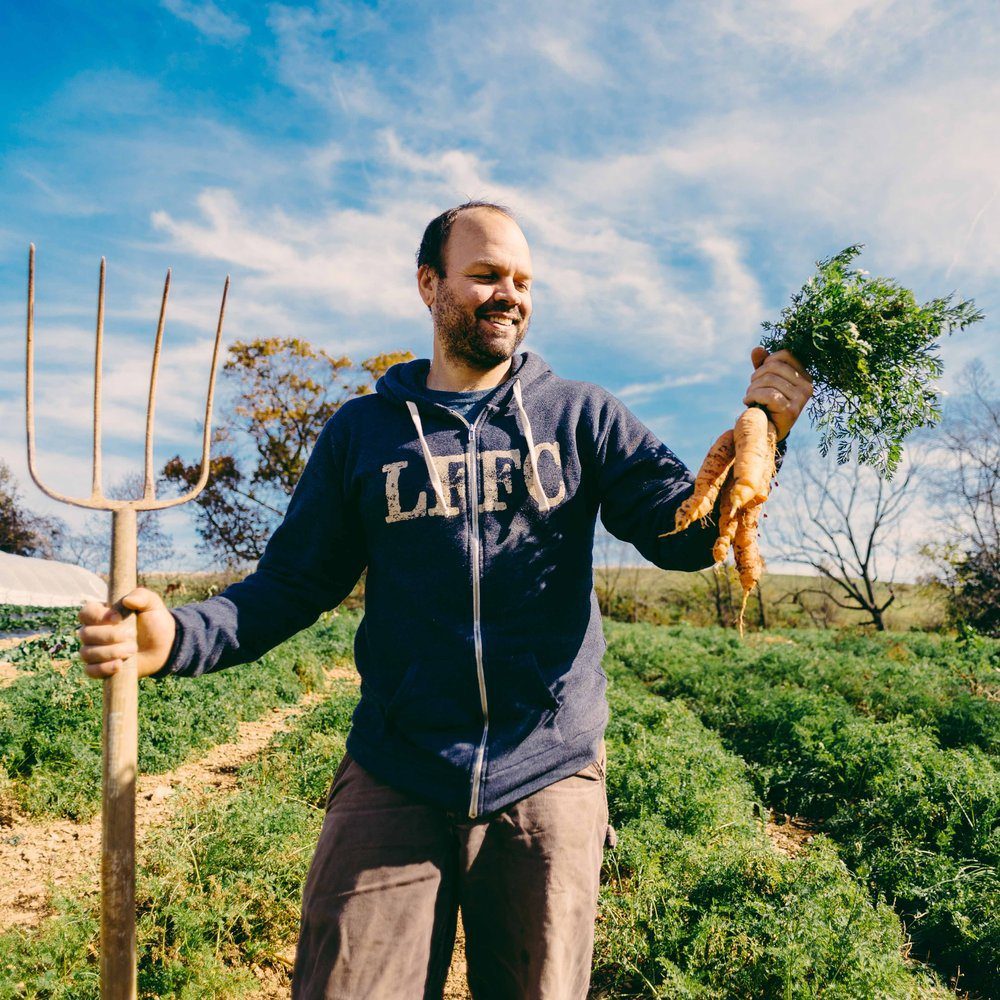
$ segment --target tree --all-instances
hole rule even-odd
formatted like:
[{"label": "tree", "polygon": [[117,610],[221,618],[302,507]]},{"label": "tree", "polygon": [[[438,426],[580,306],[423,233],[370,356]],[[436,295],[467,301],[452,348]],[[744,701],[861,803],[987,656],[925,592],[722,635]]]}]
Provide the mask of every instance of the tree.
[{"label": "tree", "polygon": [[781,559],[812,568],[829,586],[801,588],[801,595],[813,594],[841,608],[863,612],[880,632],[885,629],[884,613],[895,599],[893,584],[902,545],[902,525],[915,496],[910,486],[917,480],[917,469],[911,464],[904,473],[889,483],[870,469],[857,464],[839,465],[798,448],[794,456],[789,456],[781,477],[792,480],[791,487],[772,508],[773,516],[767,535],[773,537]]},{"label": "tree", "polygon": [[0,458],[0,551],[21,555],[51,559],[55,557],[66,530],[65,522],[56,517],[39,515],[30,511],[24,506],[18,483],[5,462]]},{"label": "tree", "polygon": [[[222,376],[233,396],[232,416],[222,422],[214,437],[209,483],[194,503],[201,549],[234,566],[258,560],[269,537],[283,516],[290,497],[323,426],[347,399],[370,392],[376,380],[393,364],[413,358],[409,352],[382,353],[364,361],[357,368],[348,357],[336,357],[299,338],[260,338],[231,345]],[[180,490],[188,489],[199,479],[200,467],[175,456],[166,463],[161,476]]]},{"label": "tree", "polygon": [[959,380],[964,392],[948,406],[938,437],[938,463],[935,475],[935,500],[945,519],[946,542],[926,550],[939,566],[938,579],[948,587],[952,620],[966,623],[987,634],[1000,636],[1000,398],[997,387],[978,361],[966,369]]}]

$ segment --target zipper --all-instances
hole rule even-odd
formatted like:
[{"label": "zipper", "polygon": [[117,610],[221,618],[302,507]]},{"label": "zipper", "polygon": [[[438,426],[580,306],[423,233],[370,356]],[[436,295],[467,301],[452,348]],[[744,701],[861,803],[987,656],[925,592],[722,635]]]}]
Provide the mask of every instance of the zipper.
[{"label": "zipper", "polygon": [[482,714],[484,722],[482,735],[475,757],[468,815],[471,820],[479,816],[478,806],[489,726],[489,713],[483,661],[483,646],[481,628],[481,568],[478,499],[478,450],[476,440],[476,429],[490,408],[487,403],[472,425],[460,414],[440,404],[435,404],[465,425],[469,433],[469,449],[467,453],[467,503],[470,513],[470,552],[472,564],[473,630],[475,659]]},{"label": "zipper", "polygon": [[473,424],[469,426],[469,466],[467,503],[469,507],[471,529],[470,548],[472,559],[473,635],[477,674],[484,726],[474,765],[469,811],[469,819],[475,819],[478,814],[478,805],[489,725],[488,704],[483,661],[483,647],[481,629],[481,569],[478,500],[478,461],[476,437],[476,429],[486,412],[485,407]]}]

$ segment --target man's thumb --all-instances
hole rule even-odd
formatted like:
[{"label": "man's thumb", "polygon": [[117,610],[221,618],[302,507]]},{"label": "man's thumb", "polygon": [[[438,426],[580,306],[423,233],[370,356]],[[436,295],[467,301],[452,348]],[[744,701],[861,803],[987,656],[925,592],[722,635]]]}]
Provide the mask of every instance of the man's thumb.
[{"label": "man's thumb", "polygon": [[134,589],[115,603],[122,609],[140,613],[157,609],[163,605],[162,599],[153,591],[142,587]]}]

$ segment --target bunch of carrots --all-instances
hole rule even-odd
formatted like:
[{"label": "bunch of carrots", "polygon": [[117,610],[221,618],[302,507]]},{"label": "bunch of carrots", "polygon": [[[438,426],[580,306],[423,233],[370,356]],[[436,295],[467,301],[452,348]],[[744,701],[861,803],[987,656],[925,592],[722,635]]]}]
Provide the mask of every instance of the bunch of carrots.
[{"label": "bunch of carrots", "polygon": [[[902,440],[917,427],[933,426],[940,418],[940,400],[933,383],[943,373],[937,342],[942,334],[961,329],[984,318],[971,299],[953,303],[953,294],[919,304],[912,292],[891,279],[872,276],[851,266],[863,247],[857,244],[817,263],[817,272],[792,298],[777,323],[765,322],[762,344],[768,351],[789,350],[812,377],[814,393],[809,405],[810,421],[820,434],[820,450],[825,456],[834,446],[841,464],[853,456],[890,479],[902,458]],[[677,511],[672,535],[717,512],[718,538],[712,551],[716,563],[723,562],[731,546],[744,596],[738,622],[741,636],[748,595],[759,581],[765,567],[758,546],[758,526],[776,468],[776,431],[764,408],[752,404],[712,445],[696,477],[694,492]]]}]

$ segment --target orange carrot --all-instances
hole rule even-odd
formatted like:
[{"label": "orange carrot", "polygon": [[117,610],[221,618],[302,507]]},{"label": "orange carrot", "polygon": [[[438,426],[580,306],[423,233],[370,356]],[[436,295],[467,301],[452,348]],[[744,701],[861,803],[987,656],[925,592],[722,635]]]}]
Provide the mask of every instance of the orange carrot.
[{"label": "orange carrot", "polygon": [[724,432],[710,448],[696,476],[693,493],[679,507],[675,516],[675,525],[674,530],[659,536],[664,537],[683,531],[697,520],[705,519],[710,513],[735,458],[734,433],[731,429]]},{"label": "orange carrot", "polygon": [[745,594],[752,590],[762,575],[764,564],[759,552],[758,539],[758,527],[762,504],[757,504],[739,511],[738,524],[733,543],[734,557],[741,584]]},{"label": "orange carrot", "polygon": [[713,557],[716,563],[724,562],[737,528],[737,511],[732,502],[732,493],[735,481],[731,469],[721,490],[719,507],[720,511],[719,520],[719,536],[713,547]]},{"label": "orange carrot", "polygon": [[734,557],[743,592],[742,602],[737,624],[742,638],[744,627],[744,615],[749,595],[754,586],[758,584],[764,569],[764,561],[760,555],[758,541],[758,526],[763,504],[754,504],[743,509],[738,516],[738,525],[733,544]]},{"label": "orange carrot", "polygon": [[776,431],[765,410],[755,406],[747,408],[739,417],[734,428],[734,438],[736,451],[733,469],[734,483],[731,500],[734,509],[733,514],[753,503],[761,503],[767,498],[774,473],[776,440]]}]

